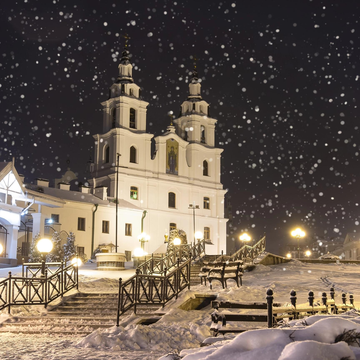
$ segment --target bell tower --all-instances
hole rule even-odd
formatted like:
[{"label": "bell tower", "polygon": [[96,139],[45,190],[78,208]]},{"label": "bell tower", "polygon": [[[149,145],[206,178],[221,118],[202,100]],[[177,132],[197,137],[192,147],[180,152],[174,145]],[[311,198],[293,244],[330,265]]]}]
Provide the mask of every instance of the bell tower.
[{"label": "bell tower", "polygon": [[215,146],[215,125],[217,120],[209,117],[209,104],[201,98],[201,84],[199,80],[195,62],[189,87],[189,94],[186,101],[182,102],[179,118],[175,119],[174,122],[176,126],[176,131],[179,136],[190,143],[198,143],[213,147]]}]

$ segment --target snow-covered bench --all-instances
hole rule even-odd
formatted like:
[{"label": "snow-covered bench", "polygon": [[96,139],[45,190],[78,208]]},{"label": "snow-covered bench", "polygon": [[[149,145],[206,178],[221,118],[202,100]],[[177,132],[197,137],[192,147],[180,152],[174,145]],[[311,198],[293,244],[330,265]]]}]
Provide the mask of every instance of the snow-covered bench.
[{"label": "snow-covered bench", "polygon": [[210,285],[210,289],[212,289],[212,281],[215,280],[219,281],[222,285],[223,289],[227,286],[227,280],[234,280],[238,287],[242,286],[242,279],[243,273],[242,262],[224,262],[221,267],[211,268],[208,273],[207,276]]}]

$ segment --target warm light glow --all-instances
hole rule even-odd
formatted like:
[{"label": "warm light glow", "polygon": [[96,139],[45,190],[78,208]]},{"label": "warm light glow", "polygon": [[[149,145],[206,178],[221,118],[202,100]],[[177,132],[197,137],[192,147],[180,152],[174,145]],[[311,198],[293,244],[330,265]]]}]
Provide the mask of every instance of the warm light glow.
[{"label": "warm light glow", "polygon": [[195,239],[201,240],[202,238],[203,240],[203,233],[200,231],[196,231],[195,234]]},{"label": "warm light glow", "polygon": [[144,232],[143,232],[138,236],[138,240],[140,241],[144,241],[142,242],[147,241],[151,240],[150,239],[150,236],[148,235]]},{"label": "warm light glow", "polygon": [[75,265],[73,266],[78,266],[78,267],[82,265],[82,260],[79,258],[76,257],[71,260],[71,264]]},{"label": "warm light glow", "polygon": [[135,248],[134,251],[134,257],[140,257],[145,256],[147,255],[147,251],[146,253],[142,248]]},{"label": "warm light glow", "polygon": [[4,249],[2,245],[0,243],[0,255],[3,253]]},{"label": "warm light glow", "polygon": [[309,250],[308,249],[305,253],[305,254],[308,258],[311,254],[311,251]]},{"label": "warm light glow", "polygon": [[36,246],[38,251],[45,254],[51,252],[51,251],[53,248],[53,243],[50,239],[44,238],[38,241]]},{"label": "warm light glow", "polygon": [[177,237],[175,239],[174,237],[173,244],[176,245],[180,245],[181,243],[181,239]]},{"label": "warm light glow", "polygon": [[291,258],[291,253],[289,253],[285,256],[288,258]]},{"label": "warm light glow", "polygon": [[242,241],[247,242],[251,240],[251,237],[246,233],[242,233],[244,234],[240,235],[239,239]]},{"label": "warm light glow", "polygon": [[302,238],[306,235],[304,231],[303,231],[299,228],[296,229],[291,232],[291,234],[292,236],[298,238]]}]

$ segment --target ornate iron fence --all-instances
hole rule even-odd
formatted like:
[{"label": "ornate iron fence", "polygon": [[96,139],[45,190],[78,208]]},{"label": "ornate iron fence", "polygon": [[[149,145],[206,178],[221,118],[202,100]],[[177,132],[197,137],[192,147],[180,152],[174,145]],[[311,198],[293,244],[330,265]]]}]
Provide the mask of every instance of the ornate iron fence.
[{"label": "ornate iron fence", "polygon": [[158,256],[152,254],[150,258],[141,263],[137,268],[141,274],[152,274],[163,275],[165,271],[171,271],[177,264],[179,258],[181,263],[190,260],[194,260],[199,257],[203,254],[205,254],[205,239],[195,244],[173,245],[169,244],[166,255]]},{"label": "ornate iron fence", "polygon": [[227,260],[231,261],[244,260],[247,258],[254,259],[264,251],[265,251],[266,243],[266,236],[264,236],[253,246],[245,245],[240,248],[237,252],[230,256],[222,255],[218,258],[217,257],[216,261],[227,261]]},{"label": "ornate iron fence", "polygon": [[31,275],[30,277],[18,276],[12,276],[10,271],[8,277],[0,282],[0,310],[1,310],[7,307],[10,314],[11,306],[20,305],[44,305],[45,309],[49,303],[75,287],[78,288],[78,267],[72,264],[66,267],[62,266],[55,272],[48,277],[48,270],[45,270],[44,276],[33,276],[34,273],[39,274],[41,270],[41,262],[39,271],[35,271],[35,267],[31,267],[34,271],[35,272],[24,272]]},{"label": "ornate iron fence", "polygon": [[180,292],[187,287],[190,288],[190,273],[191,259],[186,260],[184,263],[180,264],[180,259],[177,259],[176,266],[171,272],[167,273],[166,269],[164,270],[163,275],[157,276],[158,275],[141,274],[139,268],[134,276],[122,283],[122,279],[119,280],[118,307],[117,314],[117,326],[119,326],[119,318],[123,313],[132,308],[134,308],[134,312],[136,315],[137,307],[138,305],[147,304],[158,304],[163,306],[174,297],[177,297]]}]

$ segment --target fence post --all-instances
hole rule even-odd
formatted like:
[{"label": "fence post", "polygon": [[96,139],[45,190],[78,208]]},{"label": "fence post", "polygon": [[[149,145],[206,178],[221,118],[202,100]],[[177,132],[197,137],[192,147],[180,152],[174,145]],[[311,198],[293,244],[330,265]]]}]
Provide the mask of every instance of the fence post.
[{"label": "fence post", "polygon": [[268,289],[267,292],[266,301],[267,299],[267,312],[268,324],[268,328],[272,328],[273,326],[273,293],[272,289]]},{"label": "fence post", "polygon": [[177,300],[180,286],[180,271],[179,266],[180,268],[180,260],[181,259],[177,258],[177,263],[176,280],[176,298]]},{"label": "fence post", "polygon": [[290,299],[291,303],[294,307],[295,308],[294,315],[294,319],[297,319],[296,306],[296,302],[297,298],[296,295],[296,291],[294,290],[293,289],[290,293]]},{"label": "fence post", "polygon": [[64,279],[64,263],[65,262],[61,261],[61,265],[60,280],[60,287],[61,297],[63,297],[64,289],[64,283],[63,285]]},{"label": "fence post", "polygon": [[326,292],[323,292],[322,295],[322,301],[323,305],[327,308],[327,296]]},{"label": "fence post", "polygon": [[331,305],[331,313],[335,313],[336,314],[338,313],[337,308],[335,303],[335,291],[333,287],[331,287],[330,290],[330,297],[332,301],[333,299],[334,303],[332,304]]},{"label": "fence post", "polygon": [[164,308],[166,302],[167,296],[167,267],[165,266],[164,270],[164,274],[163,291],[162,307]]},{"label": "fence post", "polygon": [[154,265],[154,255],[152,252],[151,261],[151,273],[153,273]]},{"label": "fence post", "polygon": [[79,265],[76,265],[75,268],[76,284],[76,288],[78,291],[78,271]]},{"label": "fence post", "polygon": [[11,307],[10,309],[11,303],[11,292],[12,288],[11,284],[12,286],[11,276],[11,272],[9,272],[8,275],[8,313],[10,316],[11,312]]},{"label": "fence post", "polygon": [[47,308],[48,300],[47,282],[48,272],[49,271],[45,270],[45,277],[42,278],[43,282],[44,280],[45,297],[45,308]]},{"label": "fence post", "polygon": [[342,301],[343,305],[346,305],[346,294],[344,293],[342,293],[341,297],[342,295]]},{"label": "fence post", "polygon": [[24,277],[24,258],[22,258],[22,277]]},{"label": "fence post", "polygon": [[121,300],[120,299],[121,295],[122,279],[123,278],[119,278],[119,283],[118,298],[117,315],[117,319],[116,324],[117,328],[119,325],[120,309]]},{"label": "fence post", "polygon": [[350,294],[349,296],[349,300],[351,305],[354,306],[354,298],[353,294]]},{"label": "fence post", "polygon": [[134,308],[134,314],[136,314],[137,308],[137,304],[138,290],[138,286],[140,287],[139,281],[138,281],[140,270],[138,269],[136,269],[135,284],[134,288],[133,286],[133,290]]},{"label": "fence post", "polygon": [[[313,309],[314,305],[314,295],[313,291],[309,291],[308,295],[309,307],[310,305]],[[314,312],[312,309],[312,314],[314,314]]]}]

